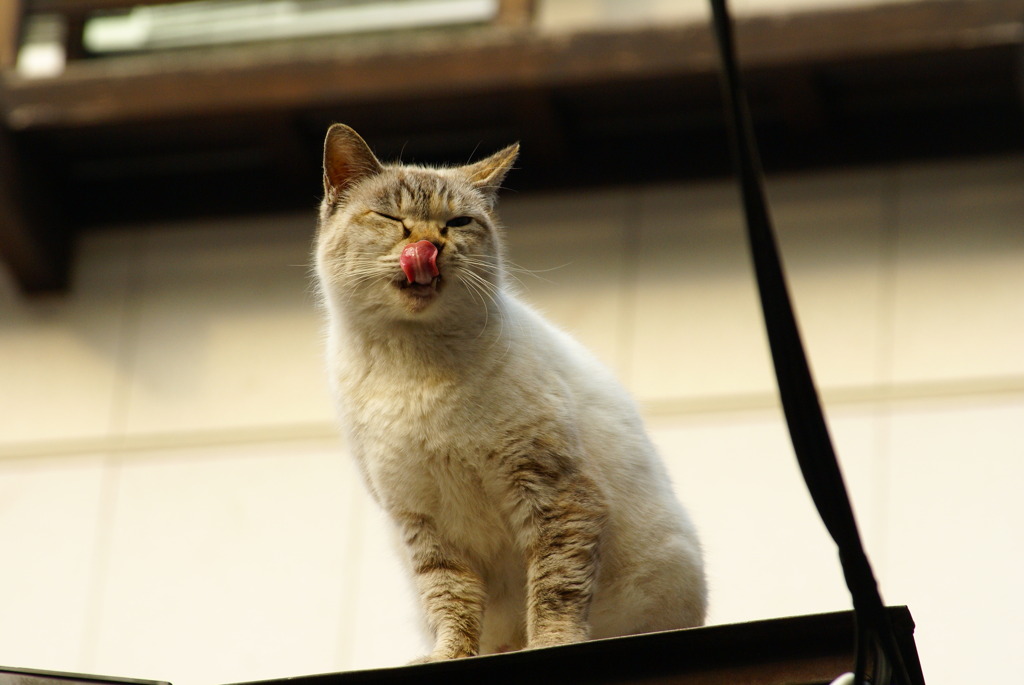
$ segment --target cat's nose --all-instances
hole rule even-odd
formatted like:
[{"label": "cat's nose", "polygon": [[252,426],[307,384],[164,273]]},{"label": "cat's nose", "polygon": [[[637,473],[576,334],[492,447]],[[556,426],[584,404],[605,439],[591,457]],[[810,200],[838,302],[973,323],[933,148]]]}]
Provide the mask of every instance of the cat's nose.
[{"label": "cat's nose", "polygon": [[424,223],[416,223],[411,226],[410,234],[407,237],[410,242],[417,242],[423,240],[431,242],[440,251],[446,241],[442,231],[435,226]]},{"label": "cat's nose", "polygon": [[430,242],[437,249],[438,253],[443,251],[446,241],[437,232],[423,231],[412,231],[407,239],[409,244],[425,241]]}]

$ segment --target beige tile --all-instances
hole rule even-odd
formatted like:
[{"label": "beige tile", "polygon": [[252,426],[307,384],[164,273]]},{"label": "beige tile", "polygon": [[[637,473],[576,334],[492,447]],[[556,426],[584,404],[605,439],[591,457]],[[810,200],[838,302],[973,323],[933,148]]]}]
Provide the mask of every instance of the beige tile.
[{"label": "beige tile", "polygon": [[0,539],[4,559],[0,570],[0,664],[41,669],[80,671],[85,669],[86,631],[93,607],[90,600],[95,578],[98,535],[104,474],[104,458],[94,455],[77,455],[58,458],[16,459],[0,460]]},{"label": "beige tile", "polygon": [[1021,438],[1024,421],[1024,398],[1019,396],[994,400],[902,408],[894,413],[890,449],[891,466],[889,564],[882,583],[887,602],[908,605],[917,625],[915,636],[928,682],[952,683],[1005,681],[1020,669],[1020,645],[1024,637],[1020,616],[1024,613],[1024,535],[1024,504],[1019,494],[1024,478],[1024,444]]},{"label": "beige tile", "polygon": [[410,579],[399,563],[392,537],[392,529],[376,505],[363,495],[365,507],[358,534],[360,540],[354,580],[352,587],[354,603],[350,621],[351,627],[345,670],[401,666],[428,653],[431,647],[422,630],[418,599],[413,591]]},{"label": "beige tile", "polygon": [[565,193],[514,198],[502,206],[502,218],[507,227],[510,260],[524,270],[515,273],[524,298],[535,306],[552,321],[582,342],[601,360],[621,374],[625,339],[623,334],[628,293],[629,247],[625,244],[627,227],[630,220],[631,197],[624,191]]},{"label": "beige tile", "polygon": [[737,194],[729,183],[704,183],[646,189],[633,236],[637,253],[636,289],[629,374],[631,386],[642,400],[664,400],[768,391],[772,386],[767,350],[743,236]]},{"label": "beige tile", "polygon": [[[636,392],[646,400],[774,393],[775,383],[742,219],[738,192],[730,182],[660,187],[645,192],[640,226],[638,280],[632,371]],[[786,274],[809,358],[822,387],[869,385],[879,381],[883,308],[885,219],[883,191],[886,173],[869,171],[775,178],[767,186]]]},{"label": "beige tile", "polygon": [[[667,463],[677,492],[696,523],[704,546],[710,590],[710,623],[723,623],[847,609],[850,603],[834,544],[823,526],[800,475],[782,419],[769,411],[672,420],[664,419],[653,425],[652,435]],[[864,422],[839,429],[838,449],[842,455],[844,447],[853,453],[842,461],[851,482],[861,482],[872,467],[871,459],[848,447],[871,440],[872,425]]]},{"label": "beige tile", "polygon": [[262,679],[338,670],[340,644],[348,637],[343,610],[346,594],[352,592],[351,495],[355,486],[353,472],[337,444],[296,442],[132,454],[126,455],[121,466],[97,636],[95,661],[91,670],[196,685]]},{"label": "beige tile", "polygon": [[108,434],[117,381],[124,373],[121,342],[128,267],[133,239],[127,232],[111,231],[84,235],[78,246],[71,288],[68,293],[27,297],[10,293],[0,301],[0,444],[102,437]]},{"label": "beige tile", "polygon": [[770,179],[767,187],[783,259],[806,351],[821,387],[853,387],[874,385],[887,379],[889,297],[892,233],[891,187],[894,171],[872,170],[793,175]]},{"label": "beige tile", "polygon": [[898,255],[895,296],[894,375],[896,382],[924,382],[1024,376],[1024,188],[1024,161],[1014,158],[939,164],[907,168],[901,176]]},{"label": "beige tile", "polygon": [[132,302],[134,321],[132,342],[133,372],[123,424],[128,434],[277,425],[331,420],[332,414],[322,365],[320,316],[312,293],[307,264],[313,219],[304,215],[241,220],[215,225],[197,225],[148,231],[141,268],[141,285]]}]

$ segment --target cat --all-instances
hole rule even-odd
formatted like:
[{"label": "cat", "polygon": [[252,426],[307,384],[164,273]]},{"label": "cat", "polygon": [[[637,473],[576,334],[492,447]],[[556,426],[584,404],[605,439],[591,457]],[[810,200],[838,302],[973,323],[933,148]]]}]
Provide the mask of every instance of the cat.
[{"label": "cat", "polygon": [[324,186],[315,247],[315,269],[326,316],[328,377],[353,453],[370,492],[395,526],[401,555],[412,576],[434,646],[424,662],[702,625],[707,605],[702,556],[695,530],[675,497],[665,469],[647,436],[635,405],[613,377],[584,348],[517,298],[506,282],[503,241],[495,207],[499,186],[519,155],[515,144],[473,164],[447,168],[381,163],[354,129],[335,123],[327,133],[324,152]]}]

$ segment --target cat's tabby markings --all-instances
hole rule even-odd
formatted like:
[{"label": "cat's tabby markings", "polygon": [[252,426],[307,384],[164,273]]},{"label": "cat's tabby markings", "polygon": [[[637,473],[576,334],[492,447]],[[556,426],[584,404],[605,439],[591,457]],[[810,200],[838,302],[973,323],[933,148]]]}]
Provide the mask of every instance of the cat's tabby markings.
[{"label": "cat's tabby markings", "polygon": [[583,348],[517,299],[505,282],[504,252],[495,205],[500,184],[516,159],[519,146],[511,146],[479,162],[451,169],[380,163],[354,130],[338,124],[328,130],[324,158],[324,186],[316,248],[316,269],[326,312],[330,380],[351,446],[370,491],[394,523],[401,553],[414,579],[434,645],[428,661],[620,635],[701,625],[706,612],[706,590],[699,545],[692,525],[673,494],[667,473],[646,435],[634,403],[608,372]]}]

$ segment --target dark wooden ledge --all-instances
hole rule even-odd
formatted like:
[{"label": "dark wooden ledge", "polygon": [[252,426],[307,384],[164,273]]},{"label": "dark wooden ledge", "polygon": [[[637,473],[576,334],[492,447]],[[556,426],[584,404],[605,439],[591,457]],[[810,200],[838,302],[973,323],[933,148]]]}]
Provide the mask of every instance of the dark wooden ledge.
[{"label": "dark wooden ledge", "polygon": [[[852,611],[768,620],[611,639],[554,648],[416,666],[299,677],[263,682],[259,685],[412,685],[420,683],[444,683],[448,685],[623,685],[814,685],[827,684],[843,673],[853,670],[854,629]],[[888,611],[899,639],[911,659],[908,668],[915,685],[925,685],[913,640],[914,623],[906,607],[894,607]]]},{"label": "dark wooden ledge", "polygon": [[[302,676],[253,683],[248,685],[417,685],[423,683],[443,683],[447,685],[721,685],[826,685],[838,676],[853,669],[854,627],[852,612],[836,612],[618,638],[544,649],[421,665]],[[0,667],[0,685],[166,685],[170,683],[80,674]],[[887,609],[914,685],[925,685],[913,637],[914,622],[906,606]]]}]

